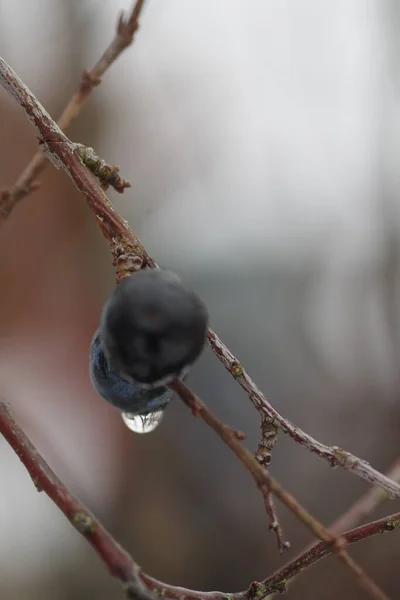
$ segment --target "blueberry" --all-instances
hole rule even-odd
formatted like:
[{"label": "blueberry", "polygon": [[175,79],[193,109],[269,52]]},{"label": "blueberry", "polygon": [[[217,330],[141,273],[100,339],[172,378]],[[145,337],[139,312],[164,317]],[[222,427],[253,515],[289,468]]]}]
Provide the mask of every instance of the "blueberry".
[{"label": "blueberry", "polygon": [[149,387],[165,384],[184,374],[201,353],[205,343],[208,321],[207,309],[201,300],[191,291],[187,289],[177,275],[169,271],[146,269],[140,271],[125,279],[117,286],[104,308],[101,319],[100,332],[105,354],[112,368],[128,380],[133,380]]},{"label": "blueberry", "polygon": [[97,392],[106,400],[120,410],[132,414],[147,415],[152,412],[165,409],[172,397],[172,392],[165,386],[148,389],[144,389],[142,384],[132,380],[128,381],[114,368],[110,365],[105,356],[103,349],[99,330],[97,330],[92,340],[90,352],[90,373],[93,384]]}]

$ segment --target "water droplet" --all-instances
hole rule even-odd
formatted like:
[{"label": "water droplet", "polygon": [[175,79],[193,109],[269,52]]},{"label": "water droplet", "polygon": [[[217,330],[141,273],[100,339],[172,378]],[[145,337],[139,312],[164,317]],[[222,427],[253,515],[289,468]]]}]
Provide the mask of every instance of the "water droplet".
[{"label": "water droplet", "polygon": [[156,429],[162,420],[164,415],[164,410],[151,412],[145,415],[140,415],[128,413],[121,413],[122,418],[126,426],[132,431],[136,433],[143,434],[149,433]]}]

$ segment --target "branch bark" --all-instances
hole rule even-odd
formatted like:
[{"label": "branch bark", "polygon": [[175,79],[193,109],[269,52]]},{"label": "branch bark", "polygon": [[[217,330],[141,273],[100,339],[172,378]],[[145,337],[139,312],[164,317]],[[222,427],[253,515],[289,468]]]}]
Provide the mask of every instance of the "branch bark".
[{"label": "branch bark", "polygon": [[[175,600],[192,600],[196,598],[203,600],[262,600],[272,593],[280,593],[285,591],[289,582],[305,569],[333,552],[333,547],[327,547],[322,543],[318,543],[300,555],[283,568],[263,581],[251,583],[247,590],[235,593],[213,592],[205,592],[172,586],[159,581],[144,573],[130,555],[125,551],[87,508],[71,493],[50,468],[23,431],[14,421],[6,404],[0,401],[0,431],[25,466],[38,491],[44,491],[81,535],[89,542],[108,569],[111,575],[121,583],[127,597],[134,600],[153,600],[154,596]],[[378,534],[390,532],[400,527],[400,512],[342,534],[347,544],[355,543]]]}]

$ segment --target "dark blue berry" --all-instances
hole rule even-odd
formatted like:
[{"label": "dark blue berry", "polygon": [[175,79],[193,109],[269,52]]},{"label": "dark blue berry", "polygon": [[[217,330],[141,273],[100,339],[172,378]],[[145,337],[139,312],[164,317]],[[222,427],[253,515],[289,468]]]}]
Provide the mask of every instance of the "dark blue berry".
[{"label": "dark blue berry", "polygon": [[169,271],[144,269],[125,279],[117,286],[104,308],[101,319],[100,330],[104,352],[113,370],[127,379],[150,386],[164,384],[184,374],[201,353],[205,343],[208,321],[208,314],[204,303],[191,291],[187,289],[177,275]]},{"label": "dark blue berry", "polygon": [[166,386],[144,389],[142,384],[132,380],[127,380],[116,370],[109,363],[104,353],[99,330],[98,329],[92,340],[90,352],[90,373],[93,384],[96,390],[102,397],[121,411],[132,414],[147,415],[152,412],[165,409],[171,400],[172,392]]}]

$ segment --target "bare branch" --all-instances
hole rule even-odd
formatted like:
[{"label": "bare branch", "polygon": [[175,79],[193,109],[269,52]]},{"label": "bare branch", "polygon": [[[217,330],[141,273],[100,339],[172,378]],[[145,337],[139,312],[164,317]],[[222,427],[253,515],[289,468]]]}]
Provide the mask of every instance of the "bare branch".
[{"label": "bare branch", "polygon": [[[261,438],[255,453],[255,457],[259,464],[267,468],[271,461],[272,451],[277,439],[278,429],[274,422],[274,421],[262,414],[261,417]],[[264,501],[265,507],[270,523],[270,527],[274,532],[276,536],[279,550],[281,554],[286,550],[290,548],[290,543],[284,540],[283,531],[278,516],[272,495],[268,491],[264,496]]]},{"label": "bare branch", "polygon": [[[19,426],[15,423],[5,403],[0,402],[0,431],[23,463],[39,491],[44,491],[77,530],[91,545],[110,572],[121,584],[127,597],[136,600],[149,600],[155,596],[175,600],[192,600],[196,598],[204,600],[262,600],[270,594],[285,591],[288,582],[307,567],[334,551],[331,547],[327,547],[321,543],[315,544],[311,549],[292,561],[281,570],[262,582],[253,582],[246,591],[230,594],[216,591],[212,592],[196,591],[163,583],[145,574],[133,559],[79,500],[75,498],[53,472]],[[343,535],[347,543],[351,544],[378,534],[392,531],[400,526],[400,513],[391,516],[358,528]]]},{"label": "bare branch", "polygon": [[[144,266],[156,268],[157,264],[148,254],[139,240],[115,209],[107,197],[93,180],[79,158],[76,147],[61,131],[35,97],[4,59],[0,58],[0,82],[21,105],[31,122],[42,150],[57,168],[62,166],[80,191],[95,214],[101,230],[110,244],[117,281]],[[214,353],[246,392],[260,415],[268,418],[295,441],[326,461],[331,467],[339,466],[385,490],[389,497],[400,497],[400,485],[370,466],[367,462],[336,446],[330,447],[321,443],[294,425],[275,408],[251,379],[241,364],[214,332],[209,328],[208,341]]]},{"label": "bare branch", "polygon": [[41,150],[52,163],[58,168],[62,166],[83,195],[89,206],[93,210],[100,228],[104,236],[110,243],[117,280],[121,279],[139,269],[142,265],[146,253],[140,241],[133,236],[127,222],[120,217],[103,191],[99,188],[82,162],[79,153],[79,145],[72,143],[51,118],[32,93],[22,82],[11,68],[0,57],[0,82],[22,106],[35,131]]},{"label": "bare branch", "polygon": [[281,555],[283,552],[290,549],[290,542],[285,540],[283,530],[279,520],[273,497],[269,491],[262,495],[264,496],[264,503],[267,515],[269,519],[270,523],[270,529],[274,531],[277,540],[278,548]]},{"label": "bare branch", "polygon": [[[271,576],[258,584],[263,591],[264,589],[266,594],[281,593],[286,591],[289,581],[305,570],[305,569],[331,553],[332,551],[321,543],[316,543],[308,549],[304,551],[282,568],[278,570]],[[349,545],[368,538],[375,535],[390,532],[400,528],[400,512],[367,524],[366,524],[342,534],[342,536]]]},{"label": "bare branch", "polygon": [[[95,86],[100,85],[102,77],[106,71],[127,47],[132,44],[135,34],[139,27],[139,18],[146,0],[136,0],[130,15],[126,20],[121,13],[117,26],[117,30],[113,40],[91,71],[85,70],[80,83],[58,120],[59,127],[63,130],[67,130],[80,112],[86,100]],[[36,179],[47,163],[42,153],[38,152],[33,157],[18,179],[14,186],[9,190],[0,192],[0,224],[7,218],[16,204],[23,198],[38,188],[40,184]]]},{"label": "bare branch", "polygon": [[388,600],[388,596],[383,592],[362,568],[345,550],[346,542],[345,538],[333,536],[330,531],[326,528],[302,506],[298,502],[292,495],[283,488],[240,442],[231,427],[222,423],[190,389],[180,380],[175,380],[169,387],[177,393],[195,416],[200,416],[219,436],[231,449],[246,467],[253,477],[264,498],[271,493],[275,494],[289,510],[324,542],[325,547],[331,547],[339,560],[345,565],[355,578],[360,587],[366,590],[374,600]]},{"label": "bare branch", "polygon": [[[375,486],[355,502],[351,505],[349,509],[329,526],[330,532],[340,535],[344,531],[358,524],[382,502],[388,499],[387,493],[380,488]],[[396,481],[400,481],[400,457],[393,464],[386,475]],[[314,547],[313,542],[302,551],[301,555],[305,555]]]},{"label": "bare branch", "polygon": [[245,391],[256,409],[259,411],[261,418],[267,417],[294,441],[327,462],[332,467],[340,467],[384,489],[390,498],[400,497],[400,485],[376,470],[367,462],[336,446],[330,447],[318,441],[292,423],[275,408],[252,380],[241,364],[211,328],[208,333],[208,342],[217,357]]},{"label": "bare branch", "polygon": [[271,419],[264,414],[261,414],[261,438],[255,453],[256,458],[261,465],[268,467],[271,461],[272,451],[277,439],[278,428],[273,419]]},{"label": "bare branch", "polygon": [[[136,251],[136,256],[156,266],[138,241],[132,246],[134,238],[127,225],[118,215],[108,199],[88,174],[80,158],[76,147],[62,132],[30,91],[3,59],[0,59],[0,82],[21,105],[35,130],[42,150],[57,168],[63,167],[81,192],[97,217],[101,221],[100,226],[105,236],[110,242],[111,249],[115,263],[115,251],[116,241],[113,237],[113,231],[117,233],[117,243],[124,250],[129,242],[129,248],[140,248],[141,252]],[[346,551],[344,538],[334,536],[290,495],[280,485],[258,462],[250,452],[243,447],[236,431],[219,421],[196,395],[179,380],[175,380],[170,386],[192,410],[193,414],[198,415],[219,435],[248,469],[262,493],[273,493],[305,524],[327,545],[332,547],[339,560],[351,571],[359,585],[369,593],[370,597],[376,600],[389,600],[385,594]],[[239,364],[234,368],[237,376],[243,376],[243,370]],[[124,230],[129,235],[126,241],[120,232]],[[136,582],[135,595],[140,592]],[[130,269],[125,266],[128,273]]]}]

